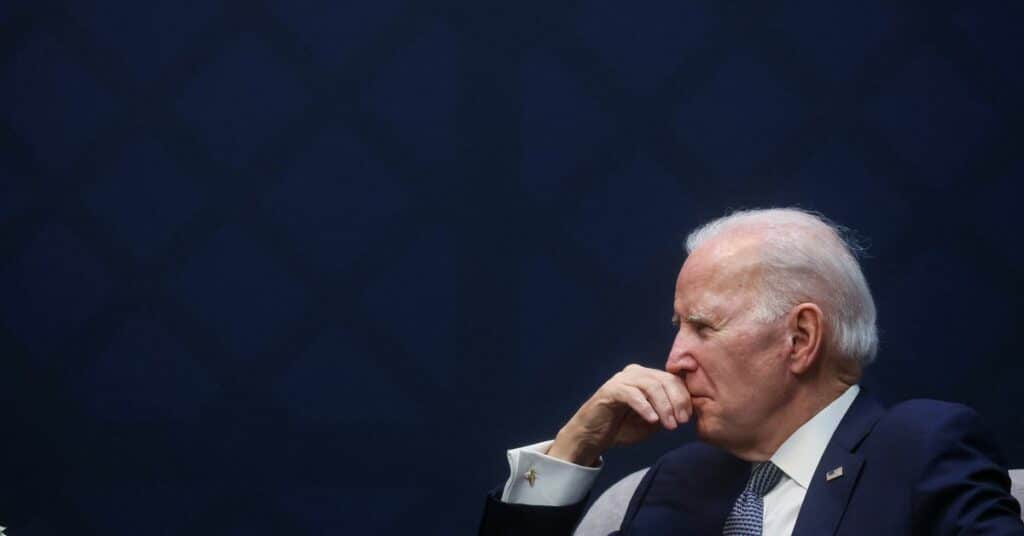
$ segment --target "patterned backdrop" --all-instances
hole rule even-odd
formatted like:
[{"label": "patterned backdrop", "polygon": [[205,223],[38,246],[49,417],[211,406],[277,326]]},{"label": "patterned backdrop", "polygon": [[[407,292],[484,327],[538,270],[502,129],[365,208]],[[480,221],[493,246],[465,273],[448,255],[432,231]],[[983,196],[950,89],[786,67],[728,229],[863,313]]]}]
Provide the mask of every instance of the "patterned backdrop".
[{"label": "patterned backdrop", "polygon": [[[1024,369],[1016,342],[1023,308],[1018,184],[1024,176],[1020,3],[884,2],[474,2],[59,1],[0,3],[0,350],[0,522],[11,536],[65,534],[469,534],[475,530],[486,491],[506,478],[504,449],[550,437],[592,390],[629,361],[660,367],[671,339],[670,297],[687,230],[732,208],[783,204],[815,209],[858,231],[871,246],[864,264],[881,312],[882,350],[864,383],[886,401],[929,396],[971,404],[985,416],[1013,466],[1024,467]],[[609,456],[601,488],[692,435],[684,430]]]}]

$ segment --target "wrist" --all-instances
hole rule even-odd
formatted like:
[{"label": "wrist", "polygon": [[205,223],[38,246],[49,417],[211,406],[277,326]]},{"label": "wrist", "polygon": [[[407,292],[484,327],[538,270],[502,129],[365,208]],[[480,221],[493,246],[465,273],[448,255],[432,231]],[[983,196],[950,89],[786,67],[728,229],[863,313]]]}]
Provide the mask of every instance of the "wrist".
[{"label": "wrist", "polygon": [[581,436],[573,431],[570,423],[561,429],[557,435],[548,450],[547,455],[556,458],[578,465],[586,467],[594,467],[601,453],[596,449],[588,446],[587,442],[583,440]]}]

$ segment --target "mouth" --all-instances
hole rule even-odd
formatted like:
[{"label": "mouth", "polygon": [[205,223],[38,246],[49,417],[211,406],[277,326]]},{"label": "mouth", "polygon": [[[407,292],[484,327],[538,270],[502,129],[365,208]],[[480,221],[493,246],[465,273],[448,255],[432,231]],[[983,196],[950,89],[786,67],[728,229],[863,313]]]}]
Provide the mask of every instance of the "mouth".
[{"label": "mouth", "polygon": [[702,405],[706,403],[712,399],[708,396],[698,395],[691,395],[691,403],[695,405]]}]

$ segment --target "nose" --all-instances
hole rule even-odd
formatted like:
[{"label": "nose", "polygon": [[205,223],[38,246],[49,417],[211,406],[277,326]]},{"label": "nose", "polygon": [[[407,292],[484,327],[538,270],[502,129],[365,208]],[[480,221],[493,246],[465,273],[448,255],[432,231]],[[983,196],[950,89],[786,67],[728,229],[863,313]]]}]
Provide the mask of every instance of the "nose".
[{"label": "nose", "polygon": [[675,338],[669,352],[665,366],[665,370],[670,373],[677,375],[681,375],[685,373],[695,372],[698,368],[698,364],[692,353],[693,346],[687,336],[685,328],[678,330]]}]

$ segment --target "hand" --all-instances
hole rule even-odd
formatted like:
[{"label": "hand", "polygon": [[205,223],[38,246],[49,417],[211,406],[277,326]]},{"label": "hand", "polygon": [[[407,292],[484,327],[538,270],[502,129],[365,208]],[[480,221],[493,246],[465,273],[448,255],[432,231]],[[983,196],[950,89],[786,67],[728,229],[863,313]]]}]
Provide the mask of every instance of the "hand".
[{"label": "hand", "polygon": [[604,451],[613,446],[634,444],[645,439],[661,428],[674,430],[682,423],[688,422],[692,414],[692,403],[688,390],[680,377],[662,370],[631,364],[612,377],[587,400],[557,435],[547,454],[580,465],[591,466]]}]

